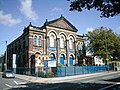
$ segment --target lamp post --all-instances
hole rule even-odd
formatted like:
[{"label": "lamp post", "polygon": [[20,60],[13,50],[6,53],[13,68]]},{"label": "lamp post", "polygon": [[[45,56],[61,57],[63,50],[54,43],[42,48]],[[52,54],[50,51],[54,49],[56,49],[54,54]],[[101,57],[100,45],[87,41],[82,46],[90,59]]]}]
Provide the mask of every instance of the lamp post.
[{"label": "lamp post", "polygon": [[5,61],[5,70],[7,70],[7,41],[5,42],[6,44],[6,50]]}]

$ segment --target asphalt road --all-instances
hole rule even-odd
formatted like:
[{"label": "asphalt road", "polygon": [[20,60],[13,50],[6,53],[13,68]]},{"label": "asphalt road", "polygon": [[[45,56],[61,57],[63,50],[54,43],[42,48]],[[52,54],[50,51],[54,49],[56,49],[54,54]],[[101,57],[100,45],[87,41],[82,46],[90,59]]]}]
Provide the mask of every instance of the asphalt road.
[{"label": "asphalt road", "polygon": [[23,84],[30,83],[27,81],[15,78],[2,78],[2,75],[0,73],[0,90],[9,90],[13,88],[16,88],[27,87]]},{"label": "asphalt road", "polygon": [[119,87],[120,81],[120,73],[116,73],[114,74],[108,74],[101,76],[95,76],[83,78],[77,80],[61,83],[35,83],[29,82],[15,78],[16,79],[9,79],[1,78],[1,75],[0,78],[0,88],[1,88],[0,90],[7,90],[5,89],[10,90],[89,90],[87,89],[92,90],[120,90],[120,85]]}]

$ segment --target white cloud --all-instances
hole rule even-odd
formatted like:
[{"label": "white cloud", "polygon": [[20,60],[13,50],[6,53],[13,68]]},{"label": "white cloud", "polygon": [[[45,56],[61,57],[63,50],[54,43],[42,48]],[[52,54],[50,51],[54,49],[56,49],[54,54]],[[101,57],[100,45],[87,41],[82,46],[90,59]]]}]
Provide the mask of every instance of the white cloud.
[{"label": "white cloud", "polygon": [[10,14],[6,14],[2,11],[0,11],[0,24],[8,25],[9,26],[13,26],[21,22],[21,19],[14,19],[12,15]]},{"label": "white cloud", "polygon": [[86,33],[90,31],[93,31],[95,29],[91,27],[86,29]]},{"label": "white cloud", "polygon": [[53,15],[57,13],[62,14],[63,14],[63,9],[62,8],[58,8],[56,7],[52,9],[51,12],[52,12],[51,15]]},{"label": "white cloud", "polygon": [[32,5],[32,0],[20,0],[21,4],[20,9],[21,13],[27,18],[34,20],[34,21],[38,19],[38,15],[37,14],[34,10],[33,12]]},{"label": "white cloud", "polygon": [[56,8],[54,8],[50,11],[57,12],[62,12],[64,11],[60,8],[54,7]]}]

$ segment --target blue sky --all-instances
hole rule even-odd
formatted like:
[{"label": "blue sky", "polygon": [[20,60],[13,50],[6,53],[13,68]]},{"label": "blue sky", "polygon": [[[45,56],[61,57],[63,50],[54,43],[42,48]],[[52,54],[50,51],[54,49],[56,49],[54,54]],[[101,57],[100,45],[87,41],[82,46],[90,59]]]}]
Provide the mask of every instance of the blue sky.
[{"label": "blue sky", "polygon": [[0,0],[0,54],[4,53],[5,49],[5,42],[7,39],[8,44],[21,35],[23,30],[25,26],[29,25],[29,22],[32,22],[32,25],[38,26],[42,26],[47,18],[48,20],[49,21],[58,18],[62,15],[61,14],[69,21],[79,30],[79,31],[76,33],[81,35],[86,33],[87,31],[92,30],[95,28],[101,27],[102,26],[110,28],[115,32],[118,34],[120,34],[120,15],[110,18],[100,18],[100,12],[98,12],[95,10],[94,9],[90,11],[85,10],[82,12],[72,11],[74,12],[69,11],[69,6],[70,4],[71,3],[66,0]]}]

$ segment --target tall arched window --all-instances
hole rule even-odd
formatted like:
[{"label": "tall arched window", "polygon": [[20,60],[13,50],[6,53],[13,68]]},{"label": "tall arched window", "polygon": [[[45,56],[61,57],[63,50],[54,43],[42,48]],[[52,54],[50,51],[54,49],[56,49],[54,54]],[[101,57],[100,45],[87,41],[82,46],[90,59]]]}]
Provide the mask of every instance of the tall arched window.
[{"label": "tall arched window", "polygon": [[35,34],[34,39],[34,46],[37,46],[37,36]]},{"label": "tall arched window", "polygon": [[54,35],[52,33],[50,36],[50,47],[54,47],[55,46]]},{"label": "tall arched window", "polygon": [[72,49],[73,49],[73,42],[71,37],[69,40],[69,48]]},{"label": "tall arched window", "polygon": [[53,60],[55,60],[55,56],[52,52],[50,55],[50,59]]},{"label": "tall arched window", "polygon": [[41,46],[41,36],[39,36],[38,39],[38,46]]},{"label": "tall arched window", "polygon": [[64,48],[64,37],[62,35],[60,38],[60,48]]}]

